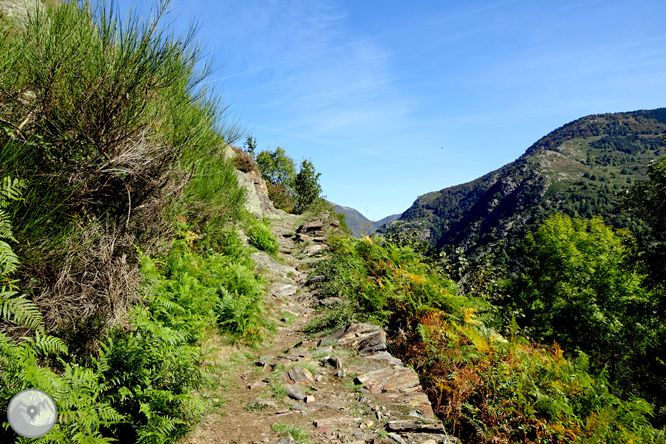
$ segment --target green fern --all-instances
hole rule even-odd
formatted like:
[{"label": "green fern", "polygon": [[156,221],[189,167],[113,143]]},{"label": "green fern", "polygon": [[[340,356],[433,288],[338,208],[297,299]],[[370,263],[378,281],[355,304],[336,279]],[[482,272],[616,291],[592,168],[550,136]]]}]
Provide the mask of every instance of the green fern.
[{"label": "green fern", "polygon": [[[5,241],[0,240],[0,277],[4,277],[9,274],[15,271],[19,263],[18,258],[9,245]],[[0,231],[3,229],[1,221],[0,222]],[[0,212],[0,219],[4,216],[0,210]]]},{"label": "green fern", "polygon": [[67,354],[67,348],[61,339],[53,336],[44,335],[42,328],[36,330],[35,334],[35,338],[21,338],[23,339],[32,346],[33,350],[42,355],[55,354]]},{"label": "green fern", "polygon": [[3,180],[0,186],[0,278],[6,278],[7,275],[15,271],[19,263],[18,258],[11,248],[9,244],[2,239],[5,239],[16,242],[16,240],[13,236],[9,216],[5,211],[11,201],[15,201],[20,199],[21,189],[25,187],[24,181],[16,179],[12,180],[8,175]]},{"label": "green fern", "polygon": [[17,324],[33,329],[39,328],[42,324],[42,315],[38,308],[33,302],[26,299],[23,295],[17,297],[14,291],[8,291],[5,286],[0,289],[0,319],[5,319],[10,320]]}]

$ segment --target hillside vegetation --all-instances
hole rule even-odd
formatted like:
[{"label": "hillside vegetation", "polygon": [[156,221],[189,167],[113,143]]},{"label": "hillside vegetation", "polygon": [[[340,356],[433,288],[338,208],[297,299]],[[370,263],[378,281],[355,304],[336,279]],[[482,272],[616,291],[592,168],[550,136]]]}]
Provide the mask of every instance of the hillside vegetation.
[{"label": "hillside vegetation", "polygon": [[[352,321],[371,321],[385,326],[391,337],[391,350],[418,371],[436,412],[453,433],[465,442],[494,443],[618,443],[666,443],[664,391],[666,336],[664,309],[663,243],[648,256],[628,230],[615,230],[598,217],[583,220],[556,213],[545,220],[536,231],[520,241],[527,265],[520,274],[509,274],[487,263],[473,266],[463,255],[454,260],[445,255],[421,256],[424,247],[417,238],[398,231],[381,238],[354,240],[345,237],[333,243],[333,258],[318,265],[316,272],[326,277],[319,285],[323,297],[341,297],[346,303],[340,308],[325,308],[309,329],[313,331],[331,330]],[[631,189],[629,207],[639,208],[655,235],[663,235],[663,211],[666,157],[648,167],[648,180]]]},{"label": "hillside vegetation", "polygon": [[[266,226],[244,212],[245,193],[238,183],[235,167],[225,159],[226,147],[240,135],[234,125],[224,125],[225,107],[202,83],[208,73],[197,68],[203,54],[192,33],[176,37],[168,27],[167,3],[158,4],[150,22],[141,22],[134,16],[120,19],[108,3],[80,6],[73,2],[56,7],[47,5],[29,11],[20,24],[5,16],[0,21],[0,174],[3,179],[0,198],[0,410],[5,410],[11,397],[23,388],[40,388],[51,394],[59,407],[59,421],[51,432],[37,442],[79,443],[128,442],[156,443],[173,442],[202,417],[211,402],[196,394],[214,382],[203,365],[202,338],[214,330],[234,341],[254,342],[264,337],[270,326],[262,311],[263,283],[253,272],[247,247],[243,247],[237,227],[245,227],[253,244],[274,252]],[[0,432],[1,442],[22,442],[5,422]]]}]

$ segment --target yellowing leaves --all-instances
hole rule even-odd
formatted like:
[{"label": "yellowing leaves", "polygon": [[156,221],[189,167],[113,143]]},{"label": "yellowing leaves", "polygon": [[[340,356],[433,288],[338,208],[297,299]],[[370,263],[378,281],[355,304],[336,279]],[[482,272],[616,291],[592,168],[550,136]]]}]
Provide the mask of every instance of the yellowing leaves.
[{"label": "yellowing leaves", "polygon": [[476,316],[477,309],[470,307],[464,307],[463,310],[464,318],[464,322],[467,323],[477,325],[481,325],[481,322],[475,320]]},{"label": "yellowing leaves", "polygon": [[423,277],[422,276],[409,273],[407,273],[408,278],[414,282],[420,284],[422,284],[426,282],[426,279]]},{"label": "yellowing leaves", "polygon": [[465,331],[467,336],[473,343],[475,348],[479,351],[483,353],[489,353],[491,350],[491,348],[487,341],[481,335],[477,329],[469,328]]}]

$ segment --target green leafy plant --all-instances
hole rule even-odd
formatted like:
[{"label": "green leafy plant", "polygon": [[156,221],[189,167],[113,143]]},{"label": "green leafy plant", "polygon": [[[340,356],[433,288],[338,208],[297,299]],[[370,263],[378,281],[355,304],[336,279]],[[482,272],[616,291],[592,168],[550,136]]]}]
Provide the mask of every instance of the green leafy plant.
[{"label": "green leafy plant", "polygon": [[[19,200],[21,191],[25,187],[25,183],[17,178],[13,180],[8,176],[3,178],[0,188],[0,282],[7,280],[7,276],[15,271],[19,262],[17,255],[14,253],[11,247],[5,240],[17,242],[12,233],[9,216],[6,211],[11,201]],[[10,282],[2,282],[7,284]]]},{"label": "green leafy plant", "polygon": [[259,222],[251,221],[246,231],[251,244],[259,249],[268,253],[274,255],[278,252],[279,246],[268,225],[268,221],[264,220]]},{"label": "green leafy plant", "polygon": [[3,130],[0,134],[0,176],[22,177],[26,182],[22,204],[5,213],[13,222],[13,235],[19,242],[14,251],[23,259],[15,277],[45,315],[47,332],[67,332],[65,340],[86,356],[93,352],[105,329],[124,317],[140,286],[135,244],[152,252],[167,244],[173,232],[169,219],[185,207],[186,214],[207,224],[214,213],[222,216],[219,225],[238,215],[244,196],[235,180],[233,167],[224,161],[225,146],[240,135],[235,124],[224,126],[226,111],[212,91],[201,84],[211,64],[199,64],[203,53],[194,41],[194,26],[182,38],[163,25],[168,20],[169,2],[159,1],[150,20],[142,21],[136,13],[120,21],[115,8],[105,2],[36,2],[21,26],[16,25],[11,44],[0,44],[0,100],[3,104]]},{"label": "green leafy plant", "polygon": [[[608,373],[591,372],[591,358],[581,353],[574,359],[568,359],[558,344],[547,347],[528,341],[516,323],[509,329],[510,338],[506,338],[486,325],[496,319],[495,310],[486,300],[458,294],[456,285],[446,277],[442,269],[410,248],[379,240],[341,238],[331,242],[333,258],[317,265],[314,274],[325,274],[327,279],[317,284],[324,296],[339,296],[348,302],[320,313],[320,320],[310,325],[310,331],[342,326],[351,321],[372,321],[382,324],[387,332],[392,353],[416,370],[437,414],[454,435],[465,441],[482,443],[501,442],[663,442],[664,434],[649,423],[654,409],[641,398],[621,399],[612,392]],[[585,245],[603,248],[598,239]],[[572,242],[567,236],[559,236],[559,241]],[[614,260],[608,254],[596,260]],[[348,312],[347,306],[357,307]],[[606,233],[599,225],[599,233]]]},{"label": "green leafy plant", "polygon": [[294,181],[296,176],[296,170],[293,159],[289,157],[283,148],[277,147],[274,151],[267,150],[261,151],[256,157],[256,162],[260,169],[264,178],[269,183],[276,186],[282,186],[293,192]]}]

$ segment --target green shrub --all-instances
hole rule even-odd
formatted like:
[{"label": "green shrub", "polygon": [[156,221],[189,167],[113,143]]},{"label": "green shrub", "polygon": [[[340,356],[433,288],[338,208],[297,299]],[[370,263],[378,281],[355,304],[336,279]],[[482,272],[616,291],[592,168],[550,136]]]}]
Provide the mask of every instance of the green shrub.
[{"label": "green shrub", "polygon": [[215,235],[231,221],[238,220],[243,212],[245,200],[245,190],[239,185],[234,168],[222,155],[212,155],[202,159],[194,168],[192,177],[184,191],[184,204],[177,211],[179,215],[183,215],[189,219],[196,221],[196,228],[207,235]]},{"label": "green shrub", "polygon": [[204,376],[201,364],[201,353],[198,347],[189,343],[188,332],[168,327],[153,319],[149,311],[138,309],[133,314],[132,329],[128,332],[120,330],[111,333],[103,343],[99,361],[104,364],[103,376],[108,383],[104,393],[114,409],[125,416],[125,422],[107,427],[112,436],[122,442],[136,442],[159,443],[167,441],[174,441],[188,431],[206,412],[205,403],[194,394],[210,382]]},{"label": "green shrub", "polygon": [[[335,309],[325,322],[317,321],[322,327],[335,328],[352,321],[370,321],[384,325],[390,322],[402,323],[409,317],[418,317],[434,309],[454,309],[462,299],[454,296],[455,285],[433,267],[420,261],[421,256],[409,247],[399,247],[389,242],[382,244],[368,238],[359,240],[346,237],[330,241],[334,257],[328,261],[323,261],[316,266],[315,273],[330,277],[320,285],[321,293],[325,296],[334,296],[343,298],[348,304],[342,307],[342,313]],[[346,319],[341,313],[351,315]]]},{"label": "green shrub", "polygon": [[267,186],[267,192],[270,199],[273,203],[276,208],[283,210],[288,213],[294,213],[294,197],[293,193],[290,189],[285,186],[281,185],[275,185],[268,183]]},{"label": "green shrub", "polygon": [[309,433],[303,429],[294,425],[289,424],[285,423],[275,423],[271,425],[271,430],[277,433],[281,436],[284,436],[293,439],[296,443],[305,444],[311,442],[310,439]]},{"label": "green shrub", "polygon": [[[11,344],[5,335],[0,335],[0,407],[6,411],[9,401],[13,395],[24,389],[33,388],[44,390],[52,396],[58,407],[59,420],[51,431],[36,442],[79,443],[87,442],[110,443],[113,439],[102,433],[105,428],[122,422],[124,418],[112,407],[109,399],[104,397],[105,385],[100,369],[88,369],[65,364],[62,372],[57,374],[40,364],[37,356],[44,356],[40,350],[45,349],[33,343]],[[20,439],[5,421],[0,431],[0,442],[16,442]]]},{"label": "green shrub", "polygon": [[0,285],[9,284],[7,276],[15,271],[19,263],[18,258],[10,246],[5,240],[16,241],[13,235],[9,217],[6,211],[11,201],[19,200],[21,189],[25,187],[24,183],[17,179],[12,180],[9,176],[2,179],[0,190]]},{"label": "green shrub", "polygon": [[321,196],[322,190],[318,180],[321,174],[316,172],[312,162],[308,160],[303,160],[297,173],[294,160],[286,154],[284,149],[277,147],[274,151],[264,150],[257,155],[256,162],[262,174],[268,185],[268,192],[269,196],[277,208],[290,212],[301,214],[310,209],[313,205],[323,200]]},{"label": "green shrub", "polygon": [[263,296],[264,288],[252,271],[253,270],[241,264],[231,263],[219,274],[220,283],[218,290],[220,300],[216,308],[216,312],[221,330],[235,337],[251,342],[257,342],[263,340],[267,329],[271,329],[273,325],[264,317]]},{"label": "green shrub", "polygon": [[257,248],[270,254],[274,255],[279,251],[279,246],[268,225],[268,221],[265,220],[260,222],[251,222],[247,230],[247,234],[251,244]]}]

